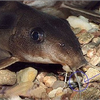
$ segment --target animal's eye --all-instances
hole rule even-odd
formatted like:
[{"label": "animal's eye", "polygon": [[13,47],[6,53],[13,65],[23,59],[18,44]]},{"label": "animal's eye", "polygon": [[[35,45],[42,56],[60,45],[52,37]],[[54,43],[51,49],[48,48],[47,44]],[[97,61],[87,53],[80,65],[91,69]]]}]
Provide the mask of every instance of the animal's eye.
[{"label": "animal's eye", "polygon": [[38,28],[34,28],[31,32],[31,38],[36,41],[39,42],[43,42],[44,38],[44,32],[41,28],[37,27]]}]

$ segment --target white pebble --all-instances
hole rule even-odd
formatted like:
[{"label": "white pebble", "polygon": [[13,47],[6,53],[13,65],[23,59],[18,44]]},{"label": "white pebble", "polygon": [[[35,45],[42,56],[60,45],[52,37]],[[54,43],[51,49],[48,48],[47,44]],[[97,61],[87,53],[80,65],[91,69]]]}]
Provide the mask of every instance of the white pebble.
[{"label": "white pebble", "polygon": [[70,24],[73,28],[78,28],[78,27],[82,29],[84,29],[88,31],[88,30],[92,29],[91,23],[90,25],[87,19],[80,17],[82,18],[74,16],[69,16],[67,19]]},{"label": "white pebble", "polygon": [[18,96],[14,96],[9,98],[7,99],[9,100],[23,100]]}]

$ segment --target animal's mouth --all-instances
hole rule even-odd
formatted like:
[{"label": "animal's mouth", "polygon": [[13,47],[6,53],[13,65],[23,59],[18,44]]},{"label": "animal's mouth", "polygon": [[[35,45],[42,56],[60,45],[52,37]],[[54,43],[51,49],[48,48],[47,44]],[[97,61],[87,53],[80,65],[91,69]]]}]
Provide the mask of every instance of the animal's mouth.
[{"label": "animal's mouth", "polygon": [[[52,57],[45,56],[47,57],[44,56],[44,57],[39,56],[35,57],[34,55],[34,57],[30,55],[25,54],[24,57],[28,62],[38,63],[45,64],[61,64],[64,68],[65,70],[67,68],[67,70],[65,71],[70,70],[68,71],[72,70],[76,70],[88,64],[87,63],[87,62],[84,58],[83,56],[82,59],[80,58],[79,62],[77,58],[75,62],[73,59],[68,59],[67,61],[66,57],[65,57],[61,55],[62,56],[57,56],[57,57],[54,55],[50,56]],[[68,68],[66,67],[70,67]]]}]

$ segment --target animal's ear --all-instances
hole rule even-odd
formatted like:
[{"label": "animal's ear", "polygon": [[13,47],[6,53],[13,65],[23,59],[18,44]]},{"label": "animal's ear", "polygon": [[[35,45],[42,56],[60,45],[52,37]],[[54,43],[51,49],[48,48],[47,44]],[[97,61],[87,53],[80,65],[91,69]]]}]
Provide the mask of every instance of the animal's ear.
[{"label": "animal's ear", "polygon": [[0,13],[0,29],[8,29],[14,27],[16,20],[16,18],[14,14],[10,14],[9,12],[9,14],[1,12]]}]

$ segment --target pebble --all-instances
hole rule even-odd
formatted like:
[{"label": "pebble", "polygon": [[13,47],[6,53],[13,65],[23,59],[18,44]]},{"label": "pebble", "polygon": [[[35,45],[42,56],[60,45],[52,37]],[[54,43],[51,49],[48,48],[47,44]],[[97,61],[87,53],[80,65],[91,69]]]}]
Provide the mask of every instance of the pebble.
[{"label": "pebble", "polygon": [[24,97],[29,96],[30,96],[28,93],[29,90],[33,87],[34,83],[32,82],[24,82],[22,83],[21,83],[6,90],[4,96],[7,97],[20,96],[26,96]]},{"label": "pebble", "polygon": [[73,31],[75,34],[76,36],[81,30],[81,28],[74,28]]},{"label": "pebble", "polygon": [[98,28],[94,27],[96,28],[93,28],[88,31],[89,33],[93,33],[98,31]]},{"label": "pebble", "polygon": [[73,28],[77,28],[86,29],[87,31],[93,28],[92,27],[89,23],[88,20],[88,19],[82,16],[77,17],[75,16],[69,16],[67,19],[70,24]]},{"label": "pebble", "polygon": [[85,73],[91,66],[87,65],[87,66],[82,67],[82,69]]},{"label": "pebble", "polygon": [[68,93],[72,93],[72,90],[70,88],[66,88],[63,90],[64,94]]},{"label": "pebble", "polygon": [[84,29],[83,29],[77,34],[76,35],[77,39],[78,38],[82,35],[88,32]]},{"label": "pebble", "polygon": [[44,84],[48,87],[52,87],[52,85],[53,85],[56,80],[57,82],[57,78],[54,76],[45,76],[43,79]]},{"label": "pebble", "polygon": [[17,83],[25,82],[30,81],[30,82],[34,81],[34,80],[37,75],[37,70],[31,67],[27,67],[29,68],[24,68],[26,69],[21,70],[18,72],[17,73]]},{"label": "pebble", "polygon": [[37,81],[43,82],[43,79],[47,73],[45,72],[40,72],[42,73],[38,74],[36,78],[39,80]]},{"label": "pebble", "polygon": [[72,71],[68,65],[64,65],[63,68],[66,72],[66,73],[71,72],[72,72]]},{"label": "pebble", "polygon": [[51,88],[46,88],[46,92],[47,94],[54,89],[50,87]]},{"label": "pebble", "polygon": [[14,96],[7,99],[8,100],[23,100],[18,96]]},{"label": "pebble", "polygon": [[100,37],[95,37],[97,38],[93,38],[92,42],[96,43],[94,44],[98,46],[100,43]]},{"label": "pebble", "polygon": [[91,43],[83,45],[81,49],[82,49],[83,55],[86,55],[89,50],[95,48],[95,46],[96,48],[95,43],[91,42]]},{"label": "pebble", "polygon": [[92,58],[96,53],[96,49],[94,48],[87,51],[87,57]]},{"label": "pebble", "polygon": [[16,81],[16,76],[15,72],[12,72],[8,70],[0,70],[0,85],[14,85]]},{"label": "pebble", "polygon": [[60,100],[72,100],[70,98],[71,94],[69,92],[67,93],[66,93],[62,95]]},{"label": "pebble", "polygon": [[59,88],[57,87],[62,87],[63,89],[64,85],[64,81],[59,81],[59,80],[55,82],[54,83],[52,87],[54,89]]},{"label": "pebble", "polygon": [[32,98],[46,98],[47,94],[46,93],[46,88],[47,87],[43,86],[43,84],[41,85],[35,89],[31,90],[30,89],[30,94]]},{"label": "pebble", "polygon": [[94,23],[89,22],[91,23],[90,24],[95,31],[94,31],[95,33],[98,29],[99,31],[99,25],[98,25]]},{"label": "pebble", "polygon": [[61,100],[61,96],[57,96],[57,97],[52,98],[52,100]]},{"label": "pebble", "polygon": [[96,55],[95,55],[91,58],[90,63],[95,66],[96,65],[99,63],[100,63],[100,57],[99,57]]},{"label": "pebble", "polygon": [[99,31],[95,32],[93,32],[91,33],[95,36],[93,37],[100,37],[100,28]]},{"label": "pebble", "polygon": [[79,38],[80,45],[81,44],[87,44],[88,43],[93,39],[94,35],[90,33],[86,33],[82,34]]},{"label": "pebble", "polygon": [[58,80],[64,81],[65,77],[64,75],[58,75]]},{"label": "pebble", "polygon": [[55,97],[57,94],[56,93],[60,92],[61,94],[63,90],[64,89],[60,87],[58,88],[53,90],[49,92],[48,96],[51,98]]},{"label": "pebble", "polygon": [[62,90],[64,90],[62,89],[64,88],[60,89],[56,92],[55,96],[56,94],[56,98],[58,96],[62,96],[64,94]]},{"label": "pebble", "polygon": [[[100,81],[100,71],[98,71],[98,70],[93,68],[89,68],[85,74],[88,76],[88,80],[85,75],[83,78],[82,83],[87,83],[88,81],[91,82],[96,81]],[[95,75],[96,77],[94,77]],[[96,75],[97,75],[98,76],[96,76]]]}]

